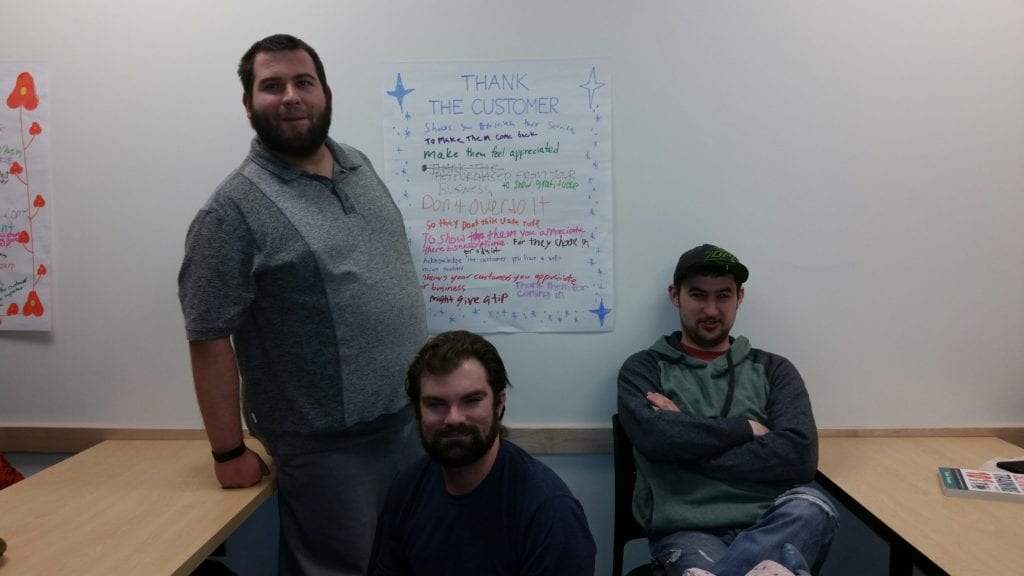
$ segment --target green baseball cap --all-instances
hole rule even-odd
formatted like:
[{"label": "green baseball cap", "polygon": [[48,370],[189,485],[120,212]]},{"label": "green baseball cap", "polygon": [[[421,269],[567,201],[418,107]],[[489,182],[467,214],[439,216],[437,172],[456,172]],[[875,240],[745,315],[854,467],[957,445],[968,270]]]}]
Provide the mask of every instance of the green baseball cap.
[{"label": "green baseball cap", "polygon": [[700,271],[711,271],[728,273],[732,275],[738,284],[742,284],[749,278],[749,271],[733,254],[719,247],[709,244],[704,244],[685,252],[680,256],[674,273],[673,280],[674,285],[678,286],[683,279],[691,272]]}]

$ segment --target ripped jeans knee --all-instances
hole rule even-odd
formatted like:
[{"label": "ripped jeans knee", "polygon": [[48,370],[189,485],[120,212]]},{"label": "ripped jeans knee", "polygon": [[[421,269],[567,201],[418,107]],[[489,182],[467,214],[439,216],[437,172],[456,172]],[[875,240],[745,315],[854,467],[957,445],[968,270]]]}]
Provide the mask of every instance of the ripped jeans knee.
[{"label": "ripped jeans knee", "polygon": [[677,576],[687,569],[692,568],[710,569],[728,550],[727,537],[723,540],[723,534],[695,531],[680,531],[649,541],[654,575]]}]

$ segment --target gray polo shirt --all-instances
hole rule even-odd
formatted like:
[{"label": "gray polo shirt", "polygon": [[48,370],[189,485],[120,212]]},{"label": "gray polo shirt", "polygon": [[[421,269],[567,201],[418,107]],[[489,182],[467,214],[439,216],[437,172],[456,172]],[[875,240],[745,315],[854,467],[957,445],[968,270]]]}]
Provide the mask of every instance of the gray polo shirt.
[{"label": "gray polo shirt", "polygon": [[187,234],[185,256],[179,275],[179,292],[188,340],[206,340],[232,336],[243,384],[243,413],[251,431],[266,442],[271,452],[292,453],[317,450],[337,437],[371,432],[389,423],[382,416],[398,412],[408,403],[403,390],[404,370],[426,338],[425,310],[400,211],[365,155],[352,147],[326,141],[335,161],[333,180],[301,171],[269,154],[255,138],[248,157],[217,189],[194,219]]}]

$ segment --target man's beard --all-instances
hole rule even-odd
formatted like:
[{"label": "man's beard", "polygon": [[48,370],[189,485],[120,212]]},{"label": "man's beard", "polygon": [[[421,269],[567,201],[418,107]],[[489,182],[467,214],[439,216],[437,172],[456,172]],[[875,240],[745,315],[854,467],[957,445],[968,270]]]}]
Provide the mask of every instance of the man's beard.
[{"label": "man's beard", "polygon": [[273,152],[290,157],[309,157],[323,144],[327,137],[331,122],[332,108],[329,100],[325,108],[319,115],[312,119],[308,130],[303,133],[286,133],[272,120],[268,117],[253,111],[250,118],[250,123],[264,147]]},{"label": "man's beard", "polygon": [[[494,413],[490,429],[484,437],[477,428],[466,424],[448,426],[436,431],[432,437],[428,439],[421,429],[421,441],[425,451],[433,459],[446,468],[457,468],[466,466],[475,462],[482,458],[496,441],[500,428],[498,415]],[[456,439],[449,439],[452,434],[467,434]]]},{"label": "man's beard", "polygon": [[690,326],[683,324],[683,331],[695,345],[701,348],[708,349],[716,347],[728,339],[731,326],[727,327],[723,321],[719,320],[719,328],[709,336],[705,336],[705,333],[701,329],[701,324],[699,320],[696,325]]},{"label": "man's beard", "polygon": [[691,331],[687,330],[686,333],[689,338],[697,347],[705,349],[711,349],[718,346],[728,339],[729,335],[727,332],[721,332],[712,337],[704,337],[699,331],[695,330]]}]

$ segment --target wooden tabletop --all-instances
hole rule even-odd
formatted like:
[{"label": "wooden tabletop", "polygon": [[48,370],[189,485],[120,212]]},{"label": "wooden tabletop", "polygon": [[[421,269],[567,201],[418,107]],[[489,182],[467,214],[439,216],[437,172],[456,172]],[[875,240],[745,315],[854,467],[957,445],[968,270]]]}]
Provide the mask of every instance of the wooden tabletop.
[{"label": "wooden tabletop", "polygon": [[820,441],[819,473],[854,500],[923,556],[951,575],[1024,575],[1024,503],[949,497],[942,494],[938,476],[938,467],[976,468],[992,458],[1016,456],[1024,452],[1020,447],[992,437],[913,437],[869,438],[823,437]]},{"label": "wooden tabletop", "polygon": [[272,493],[274,483],[269,478],[249,489],[221,490],[215,478],[208,443],[204,440],[108,440],[0,491],[0,536],[9,544],[6,553],[0,557],[0,574],[6,576],[65,574],[107,576],[114,574],[188,575]]}]

